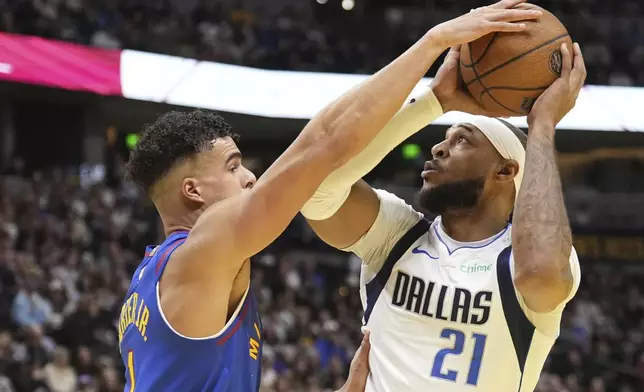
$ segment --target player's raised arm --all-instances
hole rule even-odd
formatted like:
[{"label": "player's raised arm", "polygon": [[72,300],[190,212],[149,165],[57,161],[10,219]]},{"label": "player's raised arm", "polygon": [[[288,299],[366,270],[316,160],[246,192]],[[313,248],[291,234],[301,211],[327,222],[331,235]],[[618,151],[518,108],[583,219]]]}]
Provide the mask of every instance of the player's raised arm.
[{"label": "player's raised arm", "polygon": [[266,247],[279,235],[327,176],[366,147],[398,110],[411,91],[440,54],[449,47],[473,40],[492,31],[522,31],[526,26],[513,22],[538,17],[541,13],[528,10],[508,9],[524,0],[503,0],[498,6],[481,9],[437,26],[424,35],[417,43],[386,67],[330,104],[312,119],[294,142],[252,187],[239,196],[217,203],[205,211],[197,221],[182,249],[182,253],[190,253],[193,259],[207,259],[210,265],[212,259],[239,263]]},{"label": "player's raised arm", "polygon": [[[376,137],[362,152],[332,174],[323,182],[314,195],[303,207],[302,212],[321,239],[339,249],[346,249],[355,243],[372,227],[378,216],[383,202],[374,190],[363,181],[358,181],[376,166],[393,149],[409,137],[429,124],[445,112],[456,111],[492,116],[496,114],[484,109],[469,95],[460,82],[458,72],[460,56],[460,46],[454,46],[447,55],[443,64],[429,87],[408,98],[399,112],[390,120]],[[388,222],[388,228],[380,228],[381,232],[388,230],[400,235],[406,231],[404,225],[412,225],[420,218],[403,203],[394,202],[390,216],[396,221]],[[463,19],[471,20],[484,12],[514,5],[517,3],[501,2],[476,10],[471,14],[444,23],[440,28],[471,30],[473,27]],[[388,242],[395,243],[395,238],[380,238],[376,241],[386,248]],[[541,13],[534,13],[531,18],[538,18]]]},{"label": "player's raised arm", "polygon": [[443,101],[438,100],[432,88],[428,88],[408,99],[402,108],[387,124],[376,137],[363,151],[340,168],[329,175],[303,207],[301,211],[317,235],[328,244],[339,249],[346,249],[362,237],[373,224],[380,211],[380,201],[376,192],[365,182],[360,179],[370,171],[394,148],[414,133],[426,126],[443,113]]},{"label": "player's raised arm", "polygon": [[573,272],[570,268],[576,268],[576,262],[571,266],[572,236],[565,206],[557,164],[554,140],[556,124],[572,109],[585,80],[586,72],[581,51],[578,45],[573,46],[573,55],[565,44],[561,48],[563,67],[561,77],[537,100],[528,118],[529,129],[525,160],[525,167],[522,185],[517,197],[513,218],[512,245],[515,267],[515,284],[530,310],[540,313],[552,311],[570,295],[573,283]]}]

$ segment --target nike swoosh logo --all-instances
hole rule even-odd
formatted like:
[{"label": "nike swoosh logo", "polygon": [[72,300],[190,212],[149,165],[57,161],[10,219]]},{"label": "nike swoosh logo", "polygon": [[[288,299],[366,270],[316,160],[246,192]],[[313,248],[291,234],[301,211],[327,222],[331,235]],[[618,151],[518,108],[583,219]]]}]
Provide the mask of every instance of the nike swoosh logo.
[{"label": "nike swoosh logo", "polygon": [[437,260],[438,258],[431,255],[426,251],[420,248],[420,246],[418,246],[413,249],[412,248],[412,253],[417,254],[422,254],[430,258],[430,259]]}]

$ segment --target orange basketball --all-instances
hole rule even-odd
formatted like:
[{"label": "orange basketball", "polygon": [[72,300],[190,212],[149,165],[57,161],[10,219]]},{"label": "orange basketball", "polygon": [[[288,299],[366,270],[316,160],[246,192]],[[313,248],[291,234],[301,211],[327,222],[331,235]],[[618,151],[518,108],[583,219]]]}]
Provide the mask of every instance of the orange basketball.
[{"label": "orange basketball", "polygon": [[537,21],[525,21],[528,29],[519,33],[492,33],[461,47],[460,69],[463,80],[472,96],[485,108],[500,116],[520,116],[527,115],[536,100],[557,78],[561,74],[562,60],[560,48],[565,41],[572,54],[572,41],[564,25],[553,14],[542,8],[532,4],[525,3],[516,7],[521,8],[542,10],[543,16]]}]

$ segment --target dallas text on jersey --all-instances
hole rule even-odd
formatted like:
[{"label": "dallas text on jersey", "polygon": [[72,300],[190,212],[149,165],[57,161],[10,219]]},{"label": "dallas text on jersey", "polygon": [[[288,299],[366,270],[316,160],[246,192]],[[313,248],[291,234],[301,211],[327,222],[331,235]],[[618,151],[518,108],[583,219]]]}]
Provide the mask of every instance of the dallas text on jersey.
[{"label": "dallas text on jersey", "polygon": [[[394,292],[392,299],[392,305],[420,315],[442,320],[467,324],[482,325],[488,322],[493,295],[491,291],[481,291],[474,293],[467,289],[455,287],[452,292],[447,286],[437,284],[431,281],[427,281],[399,270],[397,274]],[[453,294],[452,309],[448,309],[446,298],[448,293]],[[431,300],[437,296],[437,300]]]}]

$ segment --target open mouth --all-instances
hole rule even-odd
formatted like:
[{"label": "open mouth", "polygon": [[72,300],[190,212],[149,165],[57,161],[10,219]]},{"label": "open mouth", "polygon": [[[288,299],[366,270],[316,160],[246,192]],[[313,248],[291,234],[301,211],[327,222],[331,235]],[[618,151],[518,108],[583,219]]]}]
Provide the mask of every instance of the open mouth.
[{"label": "open mouth", "polygon": [[436,173],[440,171],[440,169],[438,165],[437,165],[435,161],[428,161],[426,162],[425,162],[421,176],[423,179],[427,180],[427,177],[433,173]]}]

